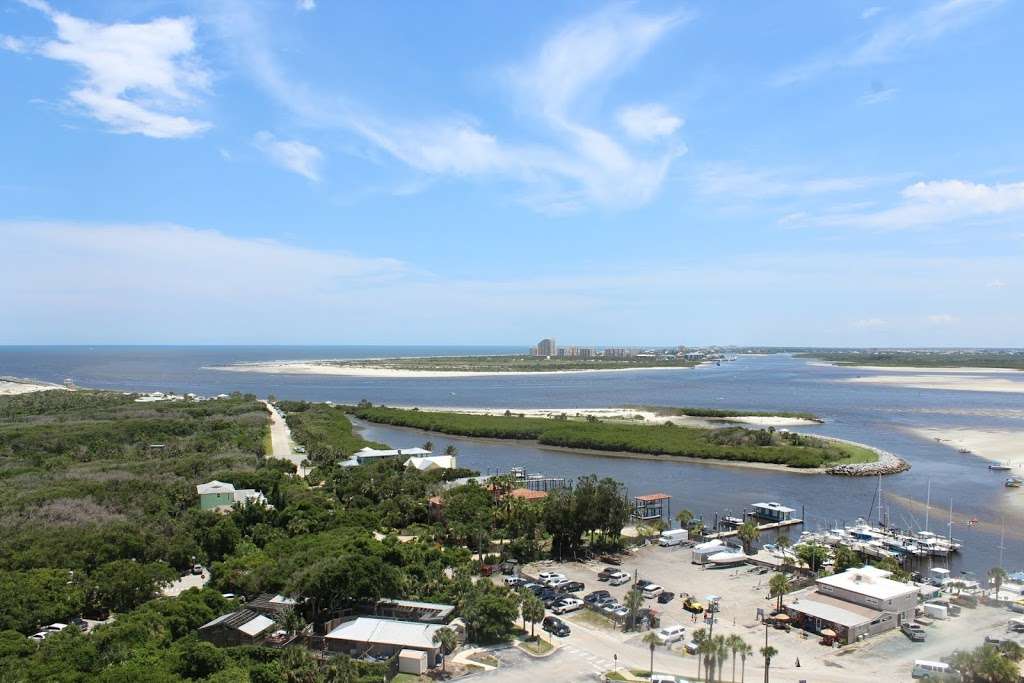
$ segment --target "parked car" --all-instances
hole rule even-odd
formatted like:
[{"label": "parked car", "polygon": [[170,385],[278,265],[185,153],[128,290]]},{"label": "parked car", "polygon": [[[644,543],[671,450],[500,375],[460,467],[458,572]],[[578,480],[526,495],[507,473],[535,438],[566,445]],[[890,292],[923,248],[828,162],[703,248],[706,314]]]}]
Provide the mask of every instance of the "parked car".
[{"label": "parked car", "polygon": [[679,683],[680,679],[673,675],[667,674],[654,673],[650,678],[650,683]]},{"label": "parked car", "polygon": [[668,591],[662,591],[658,596],[657,602],[661,604],[666,604],[672,601],[675,597],[675,593]]},{"label": "parked car", "polygon": [[46,631],[40,631],[28,637],[37,642],[41,642],[47,638],[51,633]]},{"label": "parked car", "polygon": [[565,586],[569,585],[570,581],[565,577],[557,579],[553,579],[548,582],[549,587],[555,590],[561,591],[565,589]]},{"label": "parked car", "polygon": [[614,566],[621,566],[622,562],[620,558],[610,555],[603,555],[600,557],[600,561],[601,561]]},{"label": "parked car", "polygon": [[686,642],[684,646],[687,653],[693,655],[697,654],[699,651],[699,645],[693,640]]},{"label": "parked car", "polygon": [[547,585],[552,579],[563,579],[567,577],[563,576],[565,575],[558,572],[541,572],[537,577],[540,583]]},{"label": "parked car", "polygon": [[641,590],[654,583],[645,579],[638,579],[635,583],[636,587]]},{"label": "parked car", "polygon": [[552,604],[562,598],[562,595],[549,589],[543,592],[538,596],[546,608],[550,608]]},{"label": "parked car", "polygon": [[901,630],[912,642],[924,642],[926,638],[926,634],[923,628],[915,624],[907,623],[901,624]]},{"label": "parked car", "polygon": [[80,617],[75,617],[70,620],[70,624],[76,626],[80,631],[84,632],[88,631],[89,626],[85,620]]},{"label": "parked car", "polygon": [[598,590],[587,594],[584,598],[584,602],[588,604],[596,604],[600,600],[604,598],[610,598],[610,593],[606,590]]},{"label": "parked car", "polygon": [[601,606],[601,610],[604,614],[609,615],[613,613],[624,606],[616,600],[612,600],[607,602]]},{"label": "parked car", "polygon": [[670,625],[662,628],[655,632],[655,636],[660,644],[670,644],[682,640],[685,633],[685,628],[680,625]]},{"label": "parked car", "polygon": [[598,577],[598,581],[605,581],[609,580],[612,575],[617,574],[621,572],[621,570],[615,567],[605,567],[599,572]]},{"label": "parked car", "polygon": [[46,626],[44,630],[50,633],[56,633],[62,631],[68,627],[68,625],[64,623],[57,622]]},{"label": "parked car", "polygon": [[664,589],[660,585],[651,583],[644,587],[642,591],[643,597],[647,599],[652,599],[659,596]]},{"label": "parked car", "polygon": [[585,589],[585,585],[583,582],[575,581],[570,581],[560,589],[566,592],[572,593],[582,591]]},{"label": "parked car", "polygon": [[625,606],[620,606],[611,613],[614,616],[620,618],[626,618],[629,614],[629,609]]},{"label": "parked car", "polygon": [[555,602],[552,606],[552,611],[556,614],[561,614],[582,609],[584,605],[583,601],[577,598],[563,598]]},{"label": "parked car", "polygon": [[986,635],[983,642],[990,644],[998,646],[1005,642],[1009,642],[1009,639],[990,635]]},{"label": "parked car", "polygon": [[614,586],[622,585],[629,582],[630,576],[624,572],[620,572],[613,575],[609,578],[609,583]]},{"label": "parked car", "polygon": [[198,564],[194,564],[191,569],[191,575],[202,575],[204,572],[202,565]]},{"label": "parked car", "polygon": [[570,635],[571,631],[568,625],[564,621],[553,616],[546,616],[542,623],[542,629],[558,637],[565,637]]},{"label": "parked car", "polygon": [[519,576],[506,576],[503,581],[505,585],[513,588],[523,586],[527,584],[526,580]]},{"label": "parked car", "polygon": [[530,582],[522,585],[521,588],[529,591],[534,593],[535,595],[540,593],[544,588],[541,584]]},{"label": "parked car", "polygon": [[683,609],[694,614],[699,614],[704,612],[704,608],[703,604],[688,596],[684,601],[683,605]]}]

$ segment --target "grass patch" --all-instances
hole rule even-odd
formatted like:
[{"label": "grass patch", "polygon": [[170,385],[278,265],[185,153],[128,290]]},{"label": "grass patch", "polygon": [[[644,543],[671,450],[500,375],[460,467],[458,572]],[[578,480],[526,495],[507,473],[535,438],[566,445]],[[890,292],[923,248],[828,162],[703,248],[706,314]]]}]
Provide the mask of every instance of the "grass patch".
[{"label": "grass patch", "polygon": [[615,624],[611,620],[588,609],[583,609],[565,617],[571,623],[579,623],[588,626],[610,630],[615,630]]},{"label": "grass patch", "polygon": [[499,667],[499,660],[492,655],[484,653],[479,653],[469,656],[468,660],[489,666],[495,667]]},{"label": "grass patch", "polygon": [[367,406],[349,407],[358,418],[373,422],[409,427],[449,434],[474,437],[535,440],[542,445],[603,451],[682,456],[695,458],[775,464],[798,468],[812,468],[831,465],[852,456],[834,442],[786,431],[737,427],[714,429],[666,425],[607,423],[598,420],[579,422],[566,419],[515,417],[510,412],[501,416]]},{"label": "grass patch", "polygon": [[287,414],[285,418],[294,440],[305,448],[310,457],[321,454],[333,457],[349,456],[366,446],[384,448],[383,444],[366,441],[352,431],[352,425],[341,408],[324,404],[295,401],[281,401],[276,405]]},{"label": "grass patch", "polygon": [[874,451],[868,448],[854,444],[839,442],[833,442],[834,448],[845,455],[840,459],[833,462],[836,464],[849,464],[872,463],[878,461],[878,454]]},{"label": "grass patch", "polygon": [[525,639],[521,641],[521,646],[530,652],[537,655],[542,655],[550,652],[553,648],[552,644],[538,637],[536,640]]},{"label": "grass patch", "polygon": [[626,408],[653,412],[660,416],[684,416],[714,418],[747,417],[767,417],[796,418],[810,420],[817,422],[823,422],[822,418],[812,413],[795,411],[765,411],[714,409],[710,408],[657,406],[643,405],[627,405]]}]

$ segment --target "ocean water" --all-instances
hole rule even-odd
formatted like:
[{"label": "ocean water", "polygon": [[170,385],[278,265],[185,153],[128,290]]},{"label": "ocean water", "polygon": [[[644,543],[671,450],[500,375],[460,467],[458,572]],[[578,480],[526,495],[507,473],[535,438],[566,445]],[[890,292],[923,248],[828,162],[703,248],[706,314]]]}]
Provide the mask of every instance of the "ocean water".
[{"label": "ocean water", "polygon": [[[981,574],[999,562],[1000,535],[1005,522],[1004,567],[1024,569],[1024,519],[1014,499],[1024,493],[1001,486],[1005,475],[988,471],[985,461],[907,432],[910,426],[1024,429],[1024,394],[910,389],[842,381],[871,371],[818,365],[784,355],[740,357],[737,361],[690,370],[416,379],[381,379],[226,372],[208,368],[231,363],[276,360],[511,353],[525,351],[518,347],[0,347],[0,374],[59,382],[68,377],[84,387],[140,391],[155,390],[209,394],[236,391],[315,401],[356,402],[362,399],[389,405],[582,408],[638,404],[809,411],[826,418],[826,424],[800,430],[845,438],[886,449],[912,462],[911,471],[883,478],[883,499],[891,522],[904,527],[924,527],[924,500],[931,481],[930,530],[947,534],[950,501],[953,509],[952,535],[965,541],[965,550],[952,567]],[[689,508],[712,520],[715,514],[735,514],[755,501],[776,500],[804,511],[809,529],[868,515],[877,487],[877,479],[856,479],[748,469],[709,464],[666,463],[555,452],[522,444],[506,444],[433,436],[434,441],[458,445],[462,464],[487,472],[519,465],[551,475],[574,477],[592,472],[622,480],[632,493],[663,491],[673,496],[672,509]],[[408,430],[367,424],[366,436],[398,446],[423,443],[427,436]]]}]

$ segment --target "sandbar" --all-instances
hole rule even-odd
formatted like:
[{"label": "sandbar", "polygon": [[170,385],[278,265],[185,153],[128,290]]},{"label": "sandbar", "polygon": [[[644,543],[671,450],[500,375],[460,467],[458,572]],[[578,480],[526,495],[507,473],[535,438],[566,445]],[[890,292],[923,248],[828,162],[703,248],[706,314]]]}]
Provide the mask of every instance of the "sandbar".
[{"label": "sandbar", "polygon": [[12,378],[2,378],[0,381],[0,396],[5,396],[52,390],[67,390],[63,386],[35,381]]},{"label": "sandbar", "polygon": [[971,451],[965,457],[973,455],[989,461],[1008,464],[1014,467],[1014,474],[1024,474],[1024,430],[990,428],[928,427],[906,427],[907,430],[919,436],[937,441],[952,448]]},{"label": "sandbar", "polygon": [[277,362],[242,363],[224,366],[208,366],[203,369],[238,372],[255,372],[259,373],[340,376],[389,379],[483,377],[533,375],[538,376],[589,373],[629,372],[646,371],[670,371],[691,370],[690,366],[682,367],[661,366],[645,367],[533,371],[466,371],[414,370],[372,367],[368,366],[327,364],[314,362],[294,362],[281,361]]},{"label": "sandbar", "polygon": [[[662,415],[653,411],[627,408],[516,408],[510,410],[513,414],[536,418],[552,418],[564,413],[570,417],[586,417],[591,416],[603,420],[617,420],[647,424],[655,424],[670,423],[682,426],[705,427],[720,427],[724,423],[741,423],[765,427],[812,426],[820,423],[810,419],[782,416],[734,416],[726,417],[672,416]],[[441,407],[434,406],[403,406],[408,409],[415,407],[428,412],[452,412],[483,415],[502,416],[507,410],[503,408]]]}]

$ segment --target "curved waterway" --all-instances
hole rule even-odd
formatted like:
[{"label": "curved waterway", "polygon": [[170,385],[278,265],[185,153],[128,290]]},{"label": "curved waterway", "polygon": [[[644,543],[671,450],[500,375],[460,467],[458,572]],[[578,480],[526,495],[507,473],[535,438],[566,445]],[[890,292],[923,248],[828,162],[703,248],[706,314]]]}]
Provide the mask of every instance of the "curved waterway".
[{"label": "curved waterway", "polygon": [[[0,374],[59,382],[69,376],[81,386],[138,391],[156,390],[212,394],[238,390],[283,398],[353,403],[365,398],[377,404],[514,408],[578,408],[641,404],[814,412],[827,420],[825,424],[801,429],[881,447],[913,463],[911,471],[883,478],[884,498],[892,524],[907,528],[924,527],[927,483],[932,482],[930,530],[945,534],[953,500],[953,536],[964,540],[964,550],[952,565],[982,575],[999,561],[1000,532],[1005,519],[1004,567],[1024,570],[1024,490],[1003,487],[1004,474],[988,471],[986,461],[906,431],[912,427],[1024,430],[1024,394],[918,389],[843,381],[878,372],[816,364],[784,355],[740,357],[737,361],[687,370],[486,377],[393,379],[224,372],[206,368],[238,362],[519,352],[511,347],[4,347],[0,349]],[[425,434],[400,428],[367,425],[366,436],[396,447],[419,444],[428,438],[439,444],[454,443],[459,447],[461,464],[486,472],[519,465],[554,476],[572,477],[592,473],[622,480],[632,494],[660,491],[671,494],[673,511],[686,507],[713,521],[715,514],[735,514],[754,502],[771,499],[805,511],[808,529],[868,515],[878,481],[702,464],[649,461],[568,453],[519,442],[502,443]]]}]

